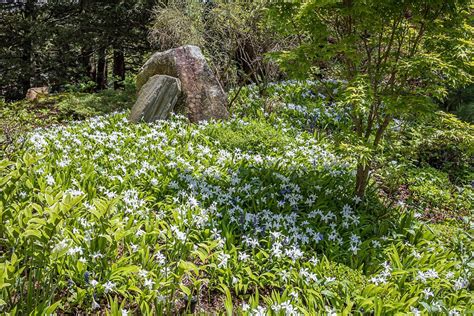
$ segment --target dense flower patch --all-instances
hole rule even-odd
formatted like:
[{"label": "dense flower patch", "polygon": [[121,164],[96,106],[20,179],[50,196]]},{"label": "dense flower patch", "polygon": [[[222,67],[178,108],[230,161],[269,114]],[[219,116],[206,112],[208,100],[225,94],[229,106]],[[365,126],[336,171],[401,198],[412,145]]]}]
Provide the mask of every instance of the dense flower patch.
[{"label": "dense flower patch", "polygon": [[[303,98],[314,100],[311,106],[288,104],[277,115],[267,114],[256,118],[235,116],[231,121],[190,125],[181,117],[153,124],[132,125],[119,113],[69,125],[37,130],[18,143],[17,158],[0,164],[0,214],[2,218],[0,237],[0,311],[23,313],[35,310],[40,313],[109,311],[116,315],[223,311],[253,315],[292,315],[326,313],[351,313],[438,312],[456,315],[472,308],[468,286],[472,275],[467,236],[460,231],[455,236],[441,237],[420,223],[409,210],[392,210],[385,217],[370,210],[383,207],[372,200],[362,201],[352,195],[355,159],[351,154],[340,155],[331,139],[316,138],[305,126],[315,120],[344,122],[344,113],[327,106],[323,97],[305,88]],[[247,140],[256,146],[246,146]]]}]

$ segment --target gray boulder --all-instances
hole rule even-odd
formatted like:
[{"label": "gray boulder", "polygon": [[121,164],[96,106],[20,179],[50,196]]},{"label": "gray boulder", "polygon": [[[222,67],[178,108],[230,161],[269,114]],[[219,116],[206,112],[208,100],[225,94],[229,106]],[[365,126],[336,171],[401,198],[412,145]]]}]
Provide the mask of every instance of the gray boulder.
[{"label": "gray boulder", "polygon": [[151,122],[161,119],[167,119],[182,96],[181,84],[179,79],[164,75],[156,75],[149,78],[147,82],[140,89],[137,100],[133,107],[128,120],[135,123],[140,121]]},{"label": "gray boulder", "polygon": [[[206,61],[199,47],[188,45],[161,52],[157,52],[145,63],[137,77],[137,89],[141,89],[152,76],[159,74],[178,78],[181,82],[183,93],[183,99],[182,110],[192,123],[213,118],[216,119],[223,119],[227,118],[229,114],[227,108],[227,97],[215,76]],[[181,108],[180,103],[177,108]]]}]

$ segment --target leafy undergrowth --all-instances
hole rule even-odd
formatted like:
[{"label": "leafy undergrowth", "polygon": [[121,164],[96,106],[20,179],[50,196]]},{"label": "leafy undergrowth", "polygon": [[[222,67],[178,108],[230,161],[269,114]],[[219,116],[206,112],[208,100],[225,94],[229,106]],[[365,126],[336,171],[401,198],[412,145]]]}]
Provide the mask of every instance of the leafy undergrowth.
[{"label": "leafy undergrowth", "polygon": [[271,87],[287,95],[305,93],[299,105],[284,103],[266,111],[247,90],[241,98],[246,107],[238,108],[232,120],[194,125],[179,117],[151,124],[128,124],[124,112],[45,129],[38,129],[18,141],[13,157],[0,163],[0,311],[9,314],[91,313],[128,314],[232,313],[248,315],[385,314],[405,313],[456,314],[472,311],[472,237],[458,225],[426,224],[411,207],[387,208],[373,187],[365,200],[360,201],[352,195],[357,152],[340,150],[344,132],[344,114],[334,107],[326,107],[323,96],[312,93],[307,87],[291,84]]},{"label": "leafy undergrowth", "polygon": [[13,150],[12,145],[15,139],[27,132],[35,128],[49,126],[53,124],[65,124],[74,120],[81,120],[98,115],[119,111],[131,108],[134,101],[134,87],[127,84],[124,90],[105,90],[96,94],[76,92],[68,92],[44,96],[35,101],[29,101],[25,100],[9,103],[3,103],[0,99],[0,159],[4,152],[9,152]]}]

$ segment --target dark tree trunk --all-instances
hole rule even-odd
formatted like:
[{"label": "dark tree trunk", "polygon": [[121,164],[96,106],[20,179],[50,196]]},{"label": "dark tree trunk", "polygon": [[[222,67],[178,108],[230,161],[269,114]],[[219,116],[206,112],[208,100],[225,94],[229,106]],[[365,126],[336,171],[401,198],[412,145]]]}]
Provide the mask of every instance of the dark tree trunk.
[{"label": "dark tree trunk", "polygon": [[22,94],[25,95],[30,87],[31,87],[31,78],[32,72],[31,57],[32,45],[31,40],[28,35],[24,38],[23,47],[22,59],[23,67],[21,75],[21,80]]},{"label": "dark tree trunk", "polygon": [[106,62],[106,49],[104,48],[100,48],[98,52],[98,56],[96,74],[96,85],[98,90],[102,90],[106,88],[107,81]]},{"label": "dark tree trunk", "polygon": [[114,85],[114,89],[118,89],[123,87],[123,82],[125,79],[125,58],[124,53],[122,49],[118,47],[116,47],[115,49],[114,47],[113,62],[113,69]]},{"label": "dark tree trunk", "polygon": [[368,182],[368,179],[370,167],[369,165],[358,165],[357,169],[355,193],[358,197],[363,198],[365,194],[365,190]]},{"label": "dark tree trunk", "polygon": [[25,26],[23,39],[22,46],[22,55],[21,57],[23,66],[20,80],[21,82],[22,92],[25,96],[31,85],[31,80],[33,76],[33,67],[32,63],[33,45],[32,38],[33,40],[33,29],[32,31],[34,20],[35,0],[29,0],[25,2],[24,12],[24,16],[26,21]]},{"label": "dark tree trunk", "polygon": [[90,80],[94,81],[96,80],[94,70],[93,72],[93,67],[91,58],[93,53],[92,49],[89,47],[86,47],[82,48],[80,60],[84,74],[85,77],[90,79]]}]

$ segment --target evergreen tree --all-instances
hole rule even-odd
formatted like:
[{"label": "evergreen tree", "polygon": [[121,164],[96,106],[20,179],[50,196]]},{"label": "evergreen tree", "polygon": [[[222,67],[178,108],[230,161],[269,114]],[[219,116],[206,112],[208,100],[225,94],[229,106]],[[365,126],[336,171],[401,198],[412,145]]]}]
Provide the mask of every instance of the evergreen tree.
[{"label": "evergreen tree", "polygon": [[66,84],[86,82],[94,82],[97,90],[107,88],[111,77],[114,88],[120,88],[127,72],[138,68],[151,48],[147,40],[149,22],[155,0],[139,0],[133,1],[117,0],[111,1],[89,0],[52,0],[46,1],[26,0],[17,2],[1,4],[0,19],[0,70],[2,74],[0,78],[0,94],[8,100],[23,98],[27,90],[33,86],[49,85],[53,90],[62,90]]}]

